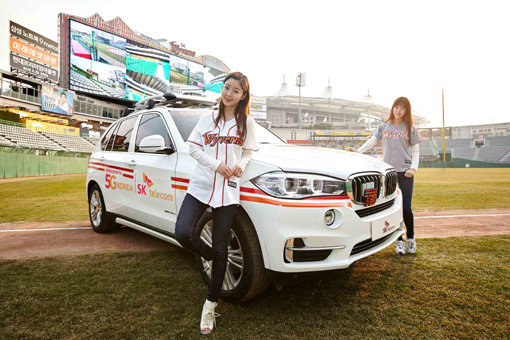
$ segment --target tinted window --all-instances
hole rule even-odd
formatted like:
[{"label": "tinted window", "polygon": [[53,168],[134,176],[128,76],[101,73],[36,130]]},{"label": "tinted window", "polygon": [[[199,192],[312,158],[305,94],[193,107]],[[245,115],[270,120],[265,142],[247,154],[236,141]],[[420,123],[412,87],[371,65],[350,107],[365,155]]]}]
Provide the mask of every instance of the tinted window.
[{"label": "tinted window", "polygon": [[170,113],[175,124],[184,141],[186,141],[200,118],[205,114],[211,114],[211,111],[197,110],[176,111],[172,110]]},{"label": "tinted window", "polygon": [[[137,134],[135,145],[135,152],[144,152],[139,150],[139,146],[142,139],[148,136],[155,135],[159,135],[163,137],[166,146],[171,146],[170,137],[165,124],[162,118],[158,114],[153,113],[149,114],[142,115],[138,129]],[[160,153],[164,153],[162,150]]]},{"label": "tinted window", "polygon": [[114,139],[112,151],[118,151],[127,152],[129,148],[129,145],[133,128],[137,117],[132,117],[127,119],[120,122]]},{"label": "tinted window", "polygon": [[[186,141],[201,117],[205,114],[211,114],[211,111],[207,110],[195,110],[179,111],[172,110],[170,113],[184,141]],[[273,133],[256,123],[256,129],[257,141],[261,144],[284,144],[285,142],[278,137]]]},{"label": "tinted window", "polygon": [[110,151],[113,143],[113,138],[110,137],[113,135],[118,126],[118,124],[112,124],[111,128],[106,133],[101,141],[101,150],[106,151]]}]

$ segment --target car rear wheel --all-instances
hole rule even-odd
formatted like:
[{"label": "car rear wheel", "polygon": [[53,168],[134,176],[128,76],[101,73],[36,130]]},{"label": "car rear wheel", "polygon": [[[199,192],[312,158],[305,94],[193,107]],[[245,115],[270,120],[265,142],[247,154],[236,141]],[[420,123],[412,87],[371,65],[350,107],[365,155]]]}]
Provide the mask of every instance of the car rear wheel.
[{"label": "car rear wheel", "polygon": [[[270,283],[269,274],[264,265],[258,238],[253,226],[246,213],[239,208],[234,218],[234,222],[230,235],[230,243],[228,249],[228,255],[227,266],[223,283],[220,293],[220,298],[232,302],[240,302],[248,300],[263,292],[267,288]],[[212,215],[208,210],[197,223],[195,231],[207,245],[212,246]],[[209,286],[212,267],[212,261],[208,261],[196,254],[196,262],[200,269],[204,280]]]},{"label": "car rear wheel", "polygon": [[88,203],[89,201],[89,216],[92,228],[96,232],[100,233],[104,233],[112,231],[117,229],[121,226],[115,222],[115,217],[109,214],[106,210],[103,197],[100,189],[98,185],[95,183],[89,192]]}]

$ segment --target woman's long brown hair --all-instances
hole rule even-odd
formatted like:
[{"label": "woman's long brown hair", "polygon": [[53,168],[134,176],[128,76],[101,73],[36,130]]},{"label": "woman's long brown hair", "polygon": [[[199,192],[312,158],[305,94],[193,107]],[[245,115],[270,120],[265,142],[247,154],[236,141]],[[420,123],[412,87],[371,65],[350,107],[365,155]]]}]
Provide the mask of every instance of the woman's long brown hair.
[{"label": "woman's long brown hair", "polygon": [[[234,79],[240,82],[243,93],[246,96],[241,100],[239,101],[235,109],[235,116],[237,127],[241,134],[240,138],[244,139],[246,135],[246,130],[247,118],[250,114],[249,108],[250,94],[250,88],[248,79],[245,75],[240,72],[232,72],[225,77],[224,82],[225,83],[230,79]],[[220,119],[225,120],[225,107],[222,100],[220,100],[219,113],[215,121],[216,126],[218,126]]]},{"label": "woman's long brown hair", "polygon": [[406,110],[406,112],[402,121],[406,124],[408,137],[408,142],[410,146],[411,140],[411,129],[414,124],[414,122],[412,116],[411,105],[409,100],[405,97],[398,97],[394,102],[391,109],[390,114],[386,122],[389,122],[394,123],[395,117],[393,111],[396,106],[403,106]]}]

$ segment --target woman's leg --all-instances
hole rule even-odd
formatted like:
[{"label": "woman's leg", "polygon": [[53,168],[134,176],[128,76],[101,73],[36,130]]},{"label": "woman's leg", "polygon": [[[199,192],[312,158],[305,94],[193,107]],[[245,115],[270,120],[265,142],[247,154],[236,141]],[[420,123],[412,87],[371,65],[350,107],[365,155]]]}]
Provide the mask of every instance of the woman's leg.
[{"label": "woman's leg", "polygon": [[[406,228],[406,233],[407,239],[414,239],[414,216],[412,210],[412,199],[414,184],[414,177],[405,177],[405,172],[398,172],[398,183],[402,193],[403,203],[403,215],[404,221]],[[398,240],[402,240],[401,236]]]},{"label": "woman's leg", "polygon": [[230,233],[232,226],[234,215],[238,205],[234,204],[213,209],[213,219],[212,244],[213,259],[211,276],[211,280],[207,296],[207,300],[214,302],[218,302],[218,296],[221,289],[226,270],[228,255],[228,248],[230,241]]},{"label": "woman's leg", "polygon": [[191,195],[186,194],[180,209],[177,219],[175,229],[175,237],[180,244],[186,249],[194,253],[197,253],[207,260],[212,260],[212,250],[201,240],[199,235],[195,235],[194,230],[198,220],[209,206],[201,202]]}]

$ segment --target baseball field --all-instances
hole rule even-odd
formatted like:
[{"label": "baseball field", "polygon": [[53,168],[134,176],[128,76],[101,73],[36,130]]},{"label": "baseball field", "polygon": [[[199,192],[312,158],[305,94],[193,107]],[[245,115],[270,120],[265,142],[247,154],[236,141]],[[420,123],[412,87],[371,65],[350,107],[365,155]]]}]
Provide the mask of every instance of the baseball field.
[{"label": "baseball field", "polygon": [[[399,338],[458,338],[467,339],[508,338],[510,331],[510,234],[486,236],[419,238],[417,255],[396,256],[392,247],[355,263],[349,269],[313,275],[278,292],[271,286],[265,293],[243,304],[220,303],[216,311],[221,314],[211,338],[273,338],[277,339],[318,338],[390,339]],[[199,338],[199,319],[206,288],[190,254],[176,246],[164,245],[153,251],[104,252],[77,256],[27,257],[20,259],[5,259],[2,255],[10,228],[30,224],[70,221],[82,222],[88,218],[84,175],[71,175],[25,180],[0,180],[0,327],[0,338],[152,338]],[[489,209],[493,214],[510,210],[510,169],[471,169],[420,169],[416,174],[413,204],[415,212],[431,216],[467,211],[481,224],[491,220],[482,216]],[[85,243],[94,233],[91,229],[80,231]],[[466,219],[453,219],[452,223],[462,224]],[[506,224],[507,215],[496,223]],[[435,224],[437,219],[426,219],[427,223]],[[111,235],[94,235],[107,240]],[[36,230],[32,237],[40,235]]]}]

